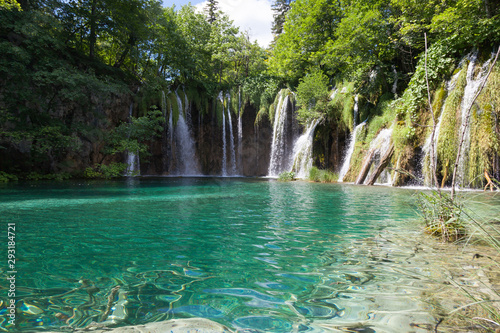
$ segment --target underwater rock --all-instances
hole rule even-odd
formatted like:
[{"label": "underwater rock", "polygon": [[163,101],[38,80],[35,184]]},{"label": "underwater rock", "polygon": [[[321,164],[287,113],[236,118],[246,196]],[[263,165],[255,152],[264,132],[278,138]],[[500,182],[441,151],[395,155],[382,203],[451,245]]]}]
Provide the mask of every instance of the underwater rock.
[{"label": "underwater rock", "polygon": [[[96,329],[96,327],[90,327],[90,325],[86,328],[79,330],[83,332],[106,333],[162,333],[166,332],[179,333],[185,333],[189,332],[193,333],[197,332],[210,333],[229,333],[234,332],[225,326],[210,320],[202,318],[190,318],[188,319],[175,319],[158,322],[154,322],[143,325],[128,326],[111,329],[108,328]],[[50,333],[57,333],[55,332],[47,332]]]}]

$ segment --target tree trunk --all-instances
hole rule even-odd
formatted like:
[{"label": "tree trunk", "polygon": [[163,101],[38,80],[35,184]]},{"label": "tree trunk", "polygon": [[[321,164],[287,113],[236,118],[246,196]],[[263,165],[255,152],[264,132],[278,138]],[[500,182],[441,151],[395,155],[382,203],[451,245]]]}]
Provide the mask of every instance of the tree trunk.
[{"label": "tree trunk", "polygon": [[367,176],[371,166],[373,162],[373,159],[375,154],[375,150],[373,149],[371,150],[370,150],[368,154],[363,161],[362,167],[360,172],[355,182],[356,185],[363,184],[363,183]]},{"label": "tree trunk", "polygon": [[390,148],[386,151],[386,153],[382,156],[380,161],[374,172],[369,179],[367,183],[367,185],[373,185],[382,172],[386,167],[389,163],[393,153],[394,153],[394,144],[391,144]]}]

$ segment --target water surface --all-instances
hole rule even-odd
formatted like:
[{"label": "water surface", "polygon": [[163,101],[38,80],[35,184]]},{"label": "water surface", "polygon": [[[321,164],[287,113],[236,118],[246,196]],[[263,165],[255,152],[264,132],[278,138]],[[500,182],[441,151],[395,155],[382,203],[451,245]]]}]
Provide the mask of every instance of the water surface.
[{"label": "water surface", "polygon": [[[17,224],[17,328],[10,327],[4,319],[0,327],[15,331],[62,330],[63,326],[84,327],[93,321],[122,326],[176,318],[204,317],[245,332],[325,332],[340,329],[356,332],[426,332],[425,325],[434,325],[433,307],[420,299],[421,292],[432,287],[432,283],[424,278],[434,269],[424,260],[419,260],[411,243],[403,240],[421,233],[415,219],[413,191],[389,188],[298,182],[282,183],[271,180],[192,178],[143,178],[124,181],[91,182],[27,183],[0,187],[0,214],[2,221]],[[119,285],[108,316],[104,316],[110,291]],[[5,313],[6,291],[1,294],[1,312]],[[389,240],[396,232],[402,241]],[[8,288],[4,277],[0,282],[1,288]],[[1,248],[1,256],[6,258],[6,248]],[[2,265],[2,276],[8,270]]]}]

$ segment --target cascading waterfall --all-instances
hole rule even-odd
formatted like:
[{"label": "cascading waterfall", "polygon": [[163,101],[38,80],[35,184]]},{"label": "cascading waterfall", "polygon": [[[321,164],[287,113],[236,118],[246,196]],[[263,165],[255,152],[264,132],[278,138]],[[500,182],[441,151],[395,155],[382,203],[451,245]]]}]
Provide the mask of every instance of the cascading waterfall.
[{"label": "cascading waterfall", "polygon": [[231,102],[231,98],[229,94],[227,96],[228,103],[227,110],[229,126],[230,149],[232,166],[231,167],[231,175],[236,175],[236,160],[235,153],[234,134],[232,124],[231,112],[230,108]]},{"label": "cascading waterfall", "polygon": [[[140,170],[139,168],[140,164],[139,155],[133,152],[127,151],[127,168],[125,174],[127,176],[136,176],[140,175]],[[129,109],[129,121],[131,121],[132,117],[133,107],[133,103],[131,103]]]},{"label": "cascading waterfall", "polygon": [[395,97],[397,94],[398,76],[398,74],[395,66],[393,64],[393,66],[394,82],[392,88],[392,93]]},{"label": "cascading waterfall", "polygon": [[179,112],[179,117],[175,129],[175,137],[179,148],[177,152],[178,160],[178,168],[177,173],[180,175],[199,175],[200,173],[198,163],[196,158],[195,145],[194,141],[189,130],[189,127],[185,119],[184,109],[182,101],[176,91],[175,93],[177,100]]},{"label": "cascading waterfall", "polygon": [[357,122],[359,110],[359,106],[358,102],[359,100],[359,96],[360,95],[356,94],[355,99],[355,101],[353,109],[353,127],[354,129],[357,125]]},{"label": "cascading waterfall", "polygon": [[[390,149],[391,145],[391,139],[393,131],[393,125],[387,129],[383,129],[377,136],[370,144],[369,154],[374,151],[374,162],[366,178],[364,183],[366,184],[374,170],[375,166],[378,165],[378,160]],[[383,172],[379,177],[380,181],[376,183],[383,184],[391,184],[392,182],[390,178],[390,174],[387,172]]]},{"label": "cascading waterfall", "polygon": [[226,136],[225,115],[225,111],[223,95],[222,90],[219,94],[218,98],[220,101],[222,105],[222,119],[223,131],[222,138],[223,142],[222,146],[223,150],[222,161],[222,176],[227,176],[227,155],[226,140]]},{"label": "cascading waterfall", "polygon": [[467,181],[466,172],[468,165],[467,161],[468,161],[467,155],[470,148],[470,124],[467,124],[467,111],[472,105],[474,98],[487,75],[489,64],[493,58],[491,58],[486,62],[482,66],[479,73],[474,79],[474,73],[477,62],[477,52],[472,54],[468,67],[466,79],[467,81],[462,100],[461,109],[461,120],[460,133],[465,132],[464,141],[461,149],[457,172],[457,182],[458,186],[467,186]]},{"label": "cascading waterfall", "polygon": [[[424,186],[431,186],[433,177],[432,173],[431,156],[432,151],[431,150],[431,134],[427,138],[425,143],[422,149],[424,153],[424,156],[422,160],[422,173],[424,180]],[[440,115],[437,122],[434,137],[434,142],[433,146],[434,152],[434,166],[437,162],[437,146],[440,133],[440,130],[443,118],[444,110],[446,103],[443,104]],[[449,92],[454,89],[459,76],[461,72],[461,70],[453,76],[446,84],[446,90]]]},{"label": "cascading waterfall", "polygon": [[283,89],[280,93],[278,105],[276,106],[272,140],[270,164],[268,172],[268,176],[274,177],[278,176],[280,172],[290,169],[290,160],[285,151],[286,141],[285,135],[286,133],[287,111],[289,103],[289,98],[288,94]]},{"label": "cascading waterfall", "polygon": [[348,149],[346,153],[344,161],[340,171],[339,176],[338,182],[342,182],[346,174],[349,169],[352,156],[355,146],[357,134],[366,124],[366,121],[356,126],[354,130],[351,134],[349,140],[349,144]]},{"label": "cascading waterfall", "polygon": [[241,101],[241,87],[238,92],[238,161],[239,171],[241,175],[243,173],[242,166],[242,149],[243,135],[242,122]]},{"label": "cascading waterfall", "polygon": [[314,132],[321,119],[317,119],[312,121],[306,129],[305,133],[297,139],[294,145],[293,167],[291,171],[295,172],[295,177],[304,179],[308,177],[308,173],[312,165],[312,158],[313,146]]}]

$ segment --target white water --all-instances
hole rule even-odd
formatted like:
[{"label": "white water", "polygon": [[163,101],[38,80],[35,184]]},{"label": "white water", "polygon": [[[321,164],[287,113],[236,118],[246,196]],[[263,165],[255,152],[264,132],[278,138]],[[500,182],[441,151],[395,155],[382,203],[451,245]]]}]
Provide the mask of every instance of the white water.
[{"label": "white water", "polygon": [[239,89],[238,100],[238,161],[239,171],[241,175],[243,173],[242,166],[242,152],[243,134],[242,123],[241,96],[241,92]]},{"label": "white water", "polygon": [[[444,101],[438,121],[436,125],[436,128],[434,136],[434,161],[431,160],[431,139],[432,133],[428,136],[424,145],[422,148],[424,155],[422,162],[422,174],[424,178],[424,186],[431,186],[433,177],[432,172],[432,162],[436,165],[437,161],[437,148],[440,132],[446,101]],[[454,89],[458,78],[461,72],[461,70],[451,78],[446,84],[446,88],[448,92]]]},{"label": "white water", "polygon": [[[131,176],[139,176],[140,174],[140,170],[139,168],[140,164],[139,155],[138,155],[134,152],[127,151],[127,168],[125,172],[125,175],[130,177]],[[133,103],[131,103],[129,109],[129,122],[131,121],[132,117],[133,107]]]},{"label": "white water", "polygon": [[230,147],[231,161],[232,165],[231,166],[231,175],[236,175],[236,160],[235,153],[234,134],[232,125],[232,121],[230,109],[231,99],[229,94],[227,95],[228,103],[227,110],[229,126]]},{"label": "white water", "polygon": [[176,91],[175,95],[176,95],[179,111],[179,117],[175,129],[176,138],[179,148],[176,155],[178,159],[178,165],[177,174],[182,176],[191,175],[199,175],[200,173],[195,150],[195,144],[190,132],[189,127],[185,119],[183,104],[181,99]]},{"label": "white water", "polygon": [[352,156],[355,147],[356,139],[358,131],[366,125],[366,121],[356,126],[354,130],[351,134],[349,140],[348,150],[347,150],[343,164],[340,171],[339,176],[338,182],[343,182],[343,179],[349,169]]},{"label": "white water", "polygon": [[[364,182],[366,184],[371,176],[375,168],[378,164],[378,160],[390,149],[391,142],[391,138],[393,131],[393,126],[387,129],[383,129],[377,136],[370,144],[369,154],[374,150],[376,158],[374,159],[375,163],[373,163],[372,167],[366,178]],[[383,172],[379,177],[380,181],[377,183],[391,184],[392,182],[388,173],[384,174]]]},{"label": "white water", "polygon": [[269,164],[268,176],[273,177],[278,176],[280,172],[290,169],[289,163],[290,163],[289,157],[285,153],[286,140],[285,135],[286,128],[285,128],[289,98],[287,93],[283,90],[279,93],[280,95],[278,105],[276,106],[275,113],[271,151],[270,166]]},{"label": "white water", "polygon": [[218,98],[222,104],[222,116],[223,132],[222,136],[223,142],[222,148],[223,146],[222,166],[222,176],[227,176],[227,158],[226,137],[225,116],[224,102],[222,90],[219,94]]},{"label": "white water", "polygon": [[486,76],[492,58],[484,63],[478,75],[474,78],[474,72],[477,62],[477,53],[475,53],[471,56],[467,71],[467,82],[462,100],[461,109],[461,117],[460,136],[464,131],[464,141],[461,149],[457,172],[457,185],[463,187],[468,185],[466,175],[468,156],[467,157],[470,147],[470,123],[467,123],[467,112],[472,105],[474,98],[483,82]]},{"label": "white water", "polygon": [[294,145],[294,150],[293,167],[291,171],[295,172],[295,177],[304,179],[308,177],[309,170],[312,166],[312,158],[313,146],[314,132],[321,119],[316,119],[308,126],[304,134],[298,138]]},{"label": "white water", "polygon": [[392,92],[395,97],[397,96],[397,92],[398,78],[398,74],[395,66],[393,64],[394,81],[392,88]]},{"label": "white water", "polygon": [[353,109],[353,127],[354,129],[357,125],[357,122],[359,110],[358,99],[359,101],[359,95],[357,94],[356,93],[354,106]]}]

